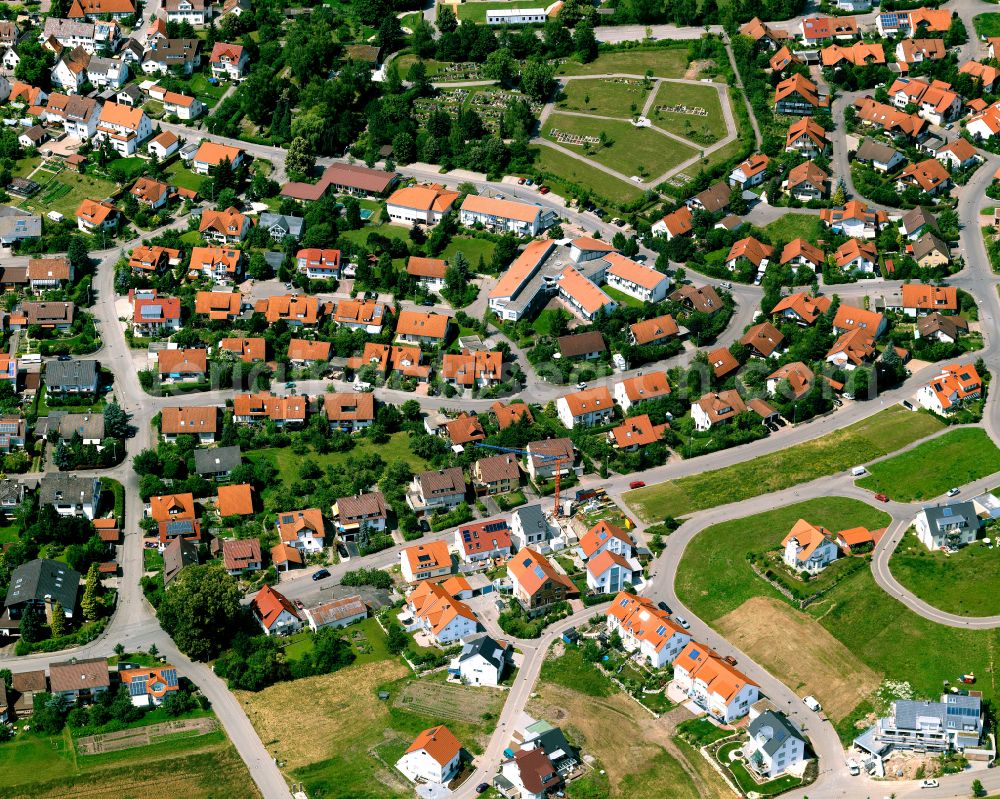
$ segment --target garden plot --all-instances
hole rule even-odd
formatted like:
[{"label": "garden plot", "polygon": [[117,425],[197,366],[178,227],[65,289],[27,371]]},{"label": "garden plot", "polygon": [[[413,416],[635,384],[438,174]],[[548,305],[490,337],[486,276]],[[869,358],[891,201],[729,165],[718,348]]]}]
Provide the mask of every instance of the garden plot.
[{"label": "garden plot", "polygon": [[451,721],[474,723],[480,720],[485,712],[498,713],[503,704],[504,690],[458,685],[426,679],[409,682],[400,693],[395,702],[398,708],[426,716]]}]

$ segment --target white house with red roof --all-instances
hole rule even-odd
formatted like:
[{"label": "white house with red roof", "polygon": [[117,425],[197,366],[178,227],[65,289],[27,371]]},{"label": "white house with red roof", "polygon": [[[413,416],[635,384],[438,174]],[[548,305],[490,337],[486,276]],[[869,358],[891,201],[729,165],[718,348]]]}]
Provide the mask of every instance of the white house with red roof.
[{"label": "white house with red roof", "polygon": [[766,155],[756,154],[749,157],[735,168],[729,177],[729,186],[738,186],[743,189],[747,189],[762,183],[766,176],[769,159]]},{"label": "white house with red roof", "polygon": [[445,646],[477,633],[479,626],[475,614],[467,604],[451,595],[444,585],[427,580],[418,584],[407,598],[408,609],[411,616],[409,624],[402,615],[401,620],[409,631],[421,630],[437,644],[441,646]]},{"label": "white house with red roof", "polygon": [[492,519],[472,523],[461,526],[455,530],[455,547],[464,563],[473,563],[499,557],[505,557],[511,555],[511,532],[506,519]]},{"label": "white house with red roof", "polygon": [[971,364],[963,365],[953,364],[943,367],[940,374],[918,390],[915,399],[919,405],[938,414],[946,415],[954,411],[967,401],[977,399],[981,396],[981,380],[975,367]]},{"label": "white house with red roof", "polygon": [[418,782],[442,784],[449,782],[458,772],[461,762],[462,745],[446,726],[441,725],[422,731],[396,763],[396,768],[413,782]]},{"label": "white house with red roof", "polygon": [[584,561],[588,560],[605,551],[609,551],[626,557],[631,556],[633,548],[633,541],[626,532],[619,527],[605,520],[601,520],[591,528],[581,539],[576,551],[579,557]]},{"label": "white house with red roof", "polygon": [[642,569],[637,560],[608,550],[604,550],[588,560],[586,570],[586,580],[588,588],[596,594],[608,594],[620,592],[627,586],[637,587],[642,584]]},{"label": "white house with red roof", "polygon": [[626,651],[639,654],[652,668],[660,668],[674,661],[691,640],[691,635],[670,618],[670,614],[657,607],[651,599],[623,592],[616,596],[606,614],[608,633],[618,632]]},{"label": "white house with red roof", "polygon": [[670,284],[669,278],[658,270],[650,268],[616,253],[612,252],[604,256],[609,265],[605,278],[607,285],[644,302],[658,302],[665,300]]},{"label": "white house with red roof", "polygon": [[213,76],[220,79],[239,79],[244,75],[249,59],[248,55],[243,46],[229,43],[217,42],[212,49],[209,61],[211,71]]},{"label": "white house with red roof", "polygon": [[296,267],[299,272],[304,274],[310,279],[335,279],[340,277],[340,250],[334,249],[307,248],[298,250],[296,257]]},{"label": "white house with red roof", "polygon": [[266,584],[255,596],[251,602],[251,610],[263,629],[266,635],[287,635],[297,631],[302,627],[302,620],[293,604],[282,594]]},{"label": "white house with red roof", "polygon": [[759,687],[708,646],[692,640],[684,648],[673,662],[675,686],[686,693],[693,702],[720,722],[729,723],[748,714],[750,706],[759,699]]},{"label": "white house with red roof", "polygon": [[800,518],[782,541],[783,559],[787,566],[797,572],[807,572],[815,576],[838,558],[840,551],[834,535],[823,527],[818,527]]}]

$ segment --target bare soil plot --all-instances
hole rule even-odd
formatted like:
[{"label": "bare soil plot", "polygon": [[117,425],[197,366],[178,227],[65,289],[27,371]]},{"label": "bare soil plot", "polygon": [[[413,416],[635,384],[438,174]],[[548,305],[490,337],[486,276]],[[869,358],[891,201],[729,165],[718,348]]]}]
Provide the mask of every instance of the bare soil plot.
[{"label": "bare soil plot", "polygon": [[801,696],[812,695],[819,700],[830,717],[840,721],[878,688],[881,676],[866,665],[852,652],[816,621],[779,600],[767,597],[754,597],[719,619],[713,625],[735,645],[782,680]]},{"label": "bare soil plot", "polygon": [[408,683],[396,699],[395,704],[399,708],[420,714],[452,721],[476,722],[486,711],[497,715],[502,707],[505,692],[499,689],[459,685],[423,679]]},{"label": "bare soil plot", "polygon": [[88,755],[119,751],[153,744],[165,736],[181,733],[188,733],[195,736],[213,731],[218,726],[213,718],[193,718],[156,724],[99,735],[87,736],[77,739],[77,752],[82,755]]}]

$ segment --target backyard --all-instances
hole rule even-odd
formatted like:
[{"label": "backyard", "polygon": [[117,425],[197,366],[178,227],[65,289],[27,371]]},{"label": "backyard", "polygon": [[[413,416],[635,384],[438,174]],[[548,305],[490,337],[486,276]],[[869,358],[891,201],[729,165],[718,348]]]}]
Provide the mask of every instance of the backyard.
[{"label": "backyard", "polygon": [[868,469],[869,475],[857,481],[857,485],[875,492],[885,493],[893,500],[908,502],[928,499],[942,495],[949,489],[977,480],[1000,470],[1000,451],[982,428],[974,427],[954,430],[889,459],[871,465]]},{"label": "backyard", "polygon": [[[625,121],[581,117],[551,113],[541,134],[548,140],[619,172],[627,177],[639,176],[654,180],[686,160],[697,155],[697,151],[648,128],[638,128]],[[585,137],[589,147],[568,143],[566,137]]]},{"label": "backyard", "polygon": [[[910,529],[897,547],[890,560],[889,567],[892,574],[899,582],[929,604],[943,611],[966,616],[986,616],[1000,613],[1000,597],[992,592],[1000,582],[1000,553],[981,542],[973,543],[952,554],[928,550]],[[986,533],[992,539],[993,530]]]},{"label": "backyard", "polygon": [[178,159],[166,168],[165,172],[167,181],[172,185],[191,190],[198,191],[206,178],[191,171],[182,160]]},{"label": "backyard", "polygon": [[776,491],[826,475],[830,475],[895,451],[942,428],[942,423],[929,414],[914,414],[899,406],[894,406],[847,427],[798,445],[727,467],[627,492],[624,499],[646,521],[659,520],[666,516],[682,516],[694,511],[725,504]]},{"label": "backyard", "polygon": [[1000,13],[996,12],[990,12],[977,15],[974,18],[974,25],[976,33],[981,37],[987,38],[1000,36]]},{"label": "backyard", "polygon": [[108,198],[117,188],[115,182],[89,174],[82,174],[66,169],[57,173],[47,170],[37,171],[32,178],[43,187],[32,197],[21,202],[19,207],[42,214],[55,211],[70,219],[75,218],[76,211],[81,202],[86,199],[100,200]]}]

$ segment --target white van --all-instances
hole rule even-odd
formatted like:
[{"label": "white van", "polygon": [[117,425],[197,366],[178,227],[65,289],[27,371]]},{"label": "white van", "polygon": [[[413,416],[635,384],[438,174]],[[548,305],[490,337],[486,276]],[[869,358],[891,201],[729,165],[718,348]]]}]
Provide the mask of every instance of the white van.
[{"label": "white van", "polygon": [[812,696],[810,695],[803,698],[804,703],[811,711],[817,712],[821,710],[822,708],[819,702]]},{"label": "white van", "polygon": [[867,473],[865,467],[861,466],[856,466],[851,471],[851,475],[857,477],[863,476]]}]

